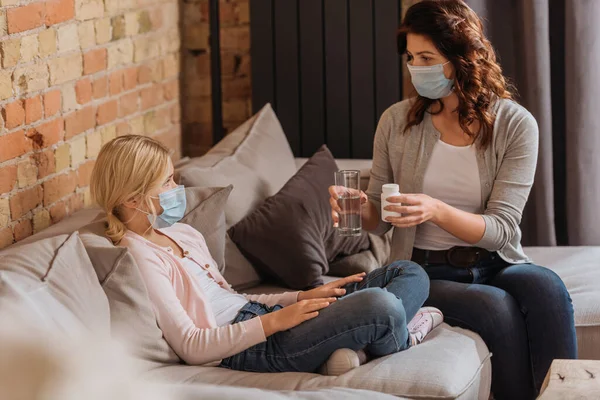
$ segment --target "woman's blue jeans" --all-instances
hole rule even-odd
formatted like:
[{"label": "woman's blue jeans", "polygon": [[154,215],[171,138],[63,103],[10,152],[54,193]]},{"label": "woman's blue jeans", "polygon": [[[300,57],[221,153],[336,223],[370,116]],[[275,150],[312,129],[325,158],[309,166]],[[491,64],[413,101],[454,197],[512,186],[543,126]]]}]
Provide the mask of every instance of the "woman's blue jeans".
[{"label": "woman's blue jeans", "polygon": [[537,394],[553,359],[577,359],[577,345],[572,302],[564,283],[554,272],[546,268],[531,264],[512,265],[502,259],[494,252],[490,257],[469,268],[458,268],[447,265],[423,265],[431,280],[430,296],[425,304],[436,307],[443,311],[447,323],[474,331],[482,337],[492,353],[492,390],[497,400],[534,399]]},{"label": "woman's blue jeans", "polygon": [[[400,261],[373,271],[366,276],[362,282],[347,285],[345,295],[320,312],[318,316],[291,329],[271,335],[266,341],[222,361],[220,366],[236,370],[260,372],[314,372],[323,365],[334,351],[341,348],[349,348],[355,350],[363,349],[372,356],[378,357],[404,350],[410,346],[407,324],[423,304],[429,293],[429,280],[426,273],[419,265],[409,261]],[[239,313],[233,323],[246,320],[278,310],[280,306],[270,307],[250,301]]]}]

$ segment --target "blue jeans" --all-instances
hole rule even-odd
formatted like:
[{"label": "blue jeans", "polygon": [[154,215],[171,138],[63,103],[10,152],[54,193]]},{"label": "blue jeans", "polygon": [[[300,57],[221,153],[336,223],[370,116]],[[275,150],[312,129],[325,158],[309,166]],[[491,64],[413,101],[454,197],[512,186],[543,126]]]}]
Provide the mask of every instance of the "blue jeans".
[{"label": "blue jeans", "polygon": [[[318,316],[291,329],[270,335],[266,341],[222,361],[220,366],[236,370],[259,372],[314,372],[323,365],[334,351],[341,348],[349,348],[355,350],[363,349],[370,355],[376,357],[383,356],[406,349],[410,346],[407,324],[423,304],[429,293],[429,278],[419,265],[408,261],[401,261],[373,271],[366,276],[362,282],[347,285],[345,295],[320,312]],[[239,313],[233,323],[244,321],[255,317],[279,310],[281,306],[270,307],[250,301]]]},{"label": "blue jeans", "polygon": [[446,322],[478,333],[486,343],[492,353],[492,390],[496,399],[534,399],[537,394],[553,359],[575,359],[577,355],[577,346],[574,322],[574,314],[570,296],[562,280],[552,271],[543,267],[531,264],[512,265],[502,259],[494,252],[489,258],[480,262],[471,268],[457,268],[447,265],[423,265],[431,280],[430,296],[426,304],[440,309],[444,313]]}]

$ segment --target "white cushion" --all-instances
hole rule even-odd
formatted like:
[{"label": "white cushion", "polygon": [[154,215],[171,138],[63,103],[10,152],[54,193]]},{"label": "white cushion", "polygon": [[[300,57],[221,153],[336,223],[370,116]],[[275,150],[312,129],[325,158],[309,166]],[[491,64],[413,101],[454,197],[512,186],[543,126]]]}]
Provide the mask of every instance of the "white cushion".
[{"label": "white cushion", "polygon": [[524,249],[526,253],[536,264],[544,266],[556,272],[564,282],[572,298],[575,314],[575,322],[577,334],[579,358],[600,360],[600,247],[530,247]]},{"label": "white cushion", "polygon": [[442,324],[420,345],[392,355],[371,361],[341,376],[325,376],[307,373],[256,373],[235,371],[217,367],[210,367],[175,365],[159,367],[149,371],[144,375],[147,379],[177,383],[205,383],[275,390],[310,390],[329,387],[341,387],[376,391],[397,396],[412,398],[488,399],[491,382],[491,372],[490,353],[481,338],[472,332]]}]

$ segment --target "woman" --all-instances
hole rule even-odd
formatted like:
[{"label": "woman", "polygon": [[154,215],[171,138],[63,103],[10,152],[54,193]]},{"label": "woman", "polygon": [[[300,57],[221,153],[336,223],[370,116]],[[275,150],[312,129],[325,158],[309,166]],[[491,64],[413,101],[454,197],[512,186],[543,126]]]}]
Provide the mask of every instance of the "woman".
[{"label": "woman", "polygon": [[[398,34],[399,48],[407,55],[409,71],[418,96],[392,106],[382,116],[375,135],[373,164],[367,196],[362,192],[363,228],[382,234],[394,227],[391,260],[411,259],[423,266],[431,280],[430,296],[426,303],[441,309],[448,323],[476,331],[492,351],[493,391],[496,399],[531,399],[536,396],[553,358],[572,359],[578,356],[571,299],[561,279],[550,270],[533,264],[522,249],[519,225],[524,207],[534,179],[538,148],[538,129],[535,119],[525,109],[514,102],[490,42],[485,38],[480,18],[461,0],[434,1],[426,0],[409,7]],[[402,215],[380,221],[382,184],[398,183],[403,195],[387,199],[396,204],[385,208]],[[331,191],[334,221],[338,210],[333,187]]]},{"label": "woman", "polygon": [[400,351],[418,343],[443,320],[439,311],[428,309],[419,310],[428,295],[429,283],[427,276],[417,264],[410,262],[397,262],[366,275],[354,275],[308,291],[292,292],[275,295],[240,295],[234,291],[219,272],[202,235],[188,225],[177,223],[183,216],[186,208],[185,191],[173,181],[173,169],[168,150],[158,142],[144,136],[124,136],[112,140],[102,148],[92,172],[91,191],[93,198],[107,213],[107,235],[115,243],[128,248],[139,266],[157,317],[158,324],[169,344],[184,361],[191,364],[203,364],[221,360],[220,367],[256,372],[316,371],[336,352],[326,365],[327,374],[339,374],[359,365],[361,360],[358,352],[377,357]]}]

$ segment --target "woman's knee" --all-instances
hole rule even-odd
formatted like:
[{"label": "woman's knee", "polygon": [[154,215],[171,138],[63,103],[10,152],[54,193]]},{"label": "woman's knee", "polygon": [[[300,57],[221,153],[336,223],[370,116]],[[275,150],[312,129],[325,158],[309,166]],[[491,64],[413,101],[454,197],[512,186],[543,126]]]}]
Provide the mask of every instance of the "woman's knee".
[{"label": "woman's knee", "polygon": [[430,279],[423,267],[416,263],[411,261],[396,261],[385,267],[389,270],[398,269],[402,272],[397,275],[396,279],[406,279],[410,280],[411,286],[411,291],[412,295],[422,297],[422,303],[426,300],[429,295],[430,289]]},{"label": "woman's knee", "polygon": [[386,318],[389,317],[393,317],[395,321],[402,323],[406,323],[406,316],[402,301],[389,291],[379,288],[369,288],[356,293],[361,295],[359,301],[361,307],[374,313],[378,317],[382,316]]}]

